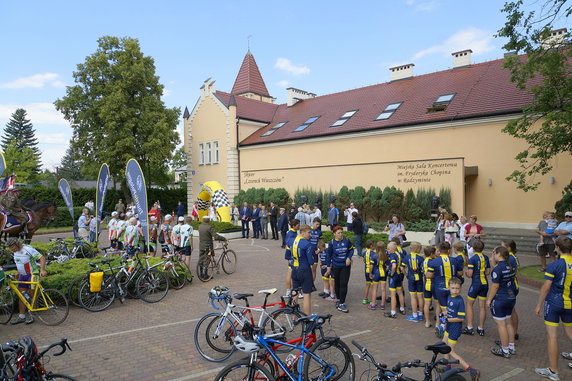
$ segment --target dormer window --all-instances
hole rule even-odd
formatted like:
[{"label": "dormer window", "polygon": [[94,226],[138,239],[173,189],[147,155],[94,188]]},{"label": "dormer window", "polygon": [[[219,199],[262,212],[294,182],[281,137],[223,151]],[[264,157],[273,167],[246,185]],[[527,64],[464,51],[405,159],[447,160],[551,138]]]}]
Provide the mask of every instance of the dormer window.
[{"label": "dormer window", "polygon": [[320,116],[314,116],[305,121],[302,125],[298,126],[293,132],[300,132],[304,130],[317,120]]},{"label": "dormer window", "polygon": [[264,137],[268,136],[272,134],[278,129],[286,124],[288,122],[280,122],[274,126],[269,130],[260,136]]},{"label": "dormer window", "polygon": [[393,103],[389,104],[375,120],[386,120],[390,118],[396,110],[400,107],[403,102],[395,102],[397,103]]},{"label": "dormer window", "polygon": [[342,125],[354,115],[358,110],[353,110],[345,113],[336,121],[329,127],[337,127]]},{"label": "dormer window", "polygon": [[451,93],[449,94],[445,94],[438,97],[431,107],[427,109],[428,113],[444,111],[448,106],[449,105],[456,94],[457,93]]}]

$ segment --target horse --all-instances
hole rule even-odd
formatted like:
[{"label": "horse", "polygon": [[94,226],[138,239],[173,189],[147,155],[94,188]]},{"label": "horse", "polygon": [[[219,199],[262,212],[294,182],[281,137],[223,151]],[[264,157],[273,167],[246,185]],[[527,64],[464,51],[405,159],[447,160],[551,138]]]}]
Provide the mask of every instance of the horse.
[{"label": "horse", "polygon": [[[51,222],[54,221],[57,213],[57,206],[51,202],[42,202],[37,204],[32,205],[27,212],[31,218],[29,220],[26,225],[26,232],[22,232],[21,224],[12,225],[11,227],[2,229],[2,232],[7,234],[10,237],[17,237],[23,234],[27,242],[30,242],[35,232],[43,225],[47,225]],[[0,214],[0,227],[5,227],[6,223],[6,214]]]}]

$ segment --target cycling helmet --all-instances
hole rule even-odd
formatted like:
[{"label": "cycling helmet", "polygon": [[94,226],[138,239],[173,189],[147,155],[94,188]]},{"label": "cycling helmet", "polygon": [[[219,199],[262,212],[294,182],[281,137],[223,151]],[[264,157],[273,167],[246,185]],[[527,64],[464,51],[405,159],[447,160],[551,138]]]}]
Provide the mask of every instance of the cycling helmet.
[{"label": "cycling helmet", "polygon": [[226,296],[229,292],[230,291],[228,287],[218,286],[214,286],[209,292],[209,298],[214,298],[224,296]]},{"label": "cycling helmet", "polygon": [[169,214],[165,215],[164,219],[167,220],[171,220],[172,218],[173,217]]},{"label": "cycling helmet", "polygon": [[239,350],[242,352],[249,353],[253,353],[258,352],[261,348],[259,344],[255,341],[246,340],[242,335],[237,335],[233,340],[234,346]]}]

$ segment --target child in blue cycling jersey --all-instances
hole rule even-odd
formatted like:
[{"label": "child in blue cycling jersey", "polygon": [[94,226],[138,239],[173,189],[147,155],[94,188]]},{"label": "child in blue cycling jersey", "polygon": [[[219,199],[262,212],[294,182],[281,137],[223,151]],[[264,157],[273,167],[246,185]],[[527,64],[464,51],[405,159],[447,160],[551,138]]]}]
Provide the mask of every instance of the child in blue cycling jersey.
[{"label": "child in blue cycling jersey", "polygon": [[[509,250],[509,261],[511,265],[515,270],[516,274],[515,275],[515,294],[517,297],[519,293],[518,276],[518,271],[520,267],[519,261],[516,255],[517,251],[516,244],[514,240],[510,239],[505,239],[501,241],[501,245]],[[518,330],[519,318],[515,307],[512,312],[511,318],[515,334],[515,340],[519,339]]]},{"label": "child in blue cycling jersey", "polygon": [[400,309],[400,313],[404,315],[405,314],[404,303],[404,294],[402,285],[403,279],[402,267],[401,266],[402,258],[398,250],[396,242],[390,242],[387,247],[388,251],[390,264],[389,277],[389,286],[391,301],[391,312],[384,313],[384,316],[391,318],[396,318],[397,298],[399,298]]},{"label": "child in blue cycling jersey", "polygon": [[485,336],[484,324],[486,319],[486,300],[489,289],[489,283],[487,278],[490,273],[490,267],[489,257],[483,254],[484,244],[481,240],[474,240],[471,245],[473,250],[473,256],[469,259],[466,272],[467,277],[471,279],[471,285],[468,292],[467,315],[467,325],[463,330],[463,334],[474,335],[475,333],[473,326],[474,318],[474,304],[478,298],[479,316],[477,330],[478,336]]},{"label": "child in blue cycling jersey", "polygon": [[368,240],[366,243],[366,249],[363,256],[364,260],[365,270],[365,278],[364,291],[363,295],[362,304],[366,305],[370,305],[371,310],[371,304],[375,305],[375,298],[371,301],[368,299],[370,291],[372,287],[374,274],[373,273],[374,268],[376,265],[376,261],[374,248],[374,244],[372,240]]},{"label": "child in blue cycling jersey", "polygon": [[380,307],[383,311],[385,309],[386,289],[388,266],[387,246],[382,240],[376,243],[375,258],[375,262],[373,270],[373,275],[371,291],[371,303],[369,307],[372,310],[377,308],[376,301],[377,299],[378,287],[381,287],[381,300]]},{"label": "child in blue cycling jersey", "polygon": [[451,257],[456,261],[457,266],[457,270],[462,272],[458,276],[461,281],[461,285],[465,284],[464,283],[464,279],[463,272],[467,265],[467,258],[464,251],[465,247],[464,243],[460,241],[456,241],[452,247],[452,253]]},{"label": "child in blue cycling jersey", "polygon": [[463,299],[460,294],[462,285],[459,278],[450,278],[449,285],[450,294],[447,301],[447,313],[446,326],[444,335],[445,339],[445,343],[451,347],[451,352],[444,357],[448,359],[452,357],[452,358],[459,361],[459,362],[469,373],[473,381],[478,380],[480,376],[480,372],[469,365],[456,351],[457,341],[461,335],[462,326],[465,316],[465,307]]},{"label": "child in blue cycling jersey", "polygon": [[408,290],[410,295],[411,301],[412,314],[405,319],[412,322],[420,322],[424,320],[423,315],[423,275],[422,271],[424,258],[420,253],[422,246],[419,242],[413,241],[410,245],[410,253],[405,256],[402,263],[402,266],[407,276],[408,282]]},{"label": "child in blue cycling jersey", "polygon": [[318,243],[317,247],[319,251],[318,255],[320,266],[321,275],[323,282],[323,292],[319,293],[318,295],[324,298],[334,298],[335,300],[334,285],[333,278],[329,275],[325,275],[327,271],[326,260],[326,247],[324,241],[320,239]]},{"label": "child in blue cycling jersey", "polygon": [[434,246],[425,246],[423,249],[425,258],[424,258],[422,271],[424,284],[423,285],[423,296],[424,300],[423,309],[425,320],[425,327],[428,328],[433,327],[430,319],[430,308],[432,303],[433,295],[433,290],[432,279],[426,277],[425,275],[428,267],[428,263],[431,259],[435,258],[436,250]]}]

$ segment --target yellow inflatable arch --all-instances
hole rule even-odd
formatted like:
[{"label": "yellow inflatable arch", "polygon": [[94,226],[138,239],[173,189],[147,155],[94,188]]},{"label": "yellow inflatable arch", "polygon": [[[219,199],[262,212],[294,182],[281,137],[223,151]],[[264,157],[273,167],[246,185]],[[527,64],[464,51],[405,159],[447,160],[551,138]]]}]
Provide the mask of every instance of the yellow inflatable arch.
[{"label": "yellow inflatable arch", "polygon": [[197,199],[199,219],[201,221],[204,216],[208,216],[208,208],[211,202],[216,211],[218,221],[225,222],[231,222],[230,215],[230,204],[226,193],[218,181],[207,181],[202,186],[202,190],[199,194]]}]

